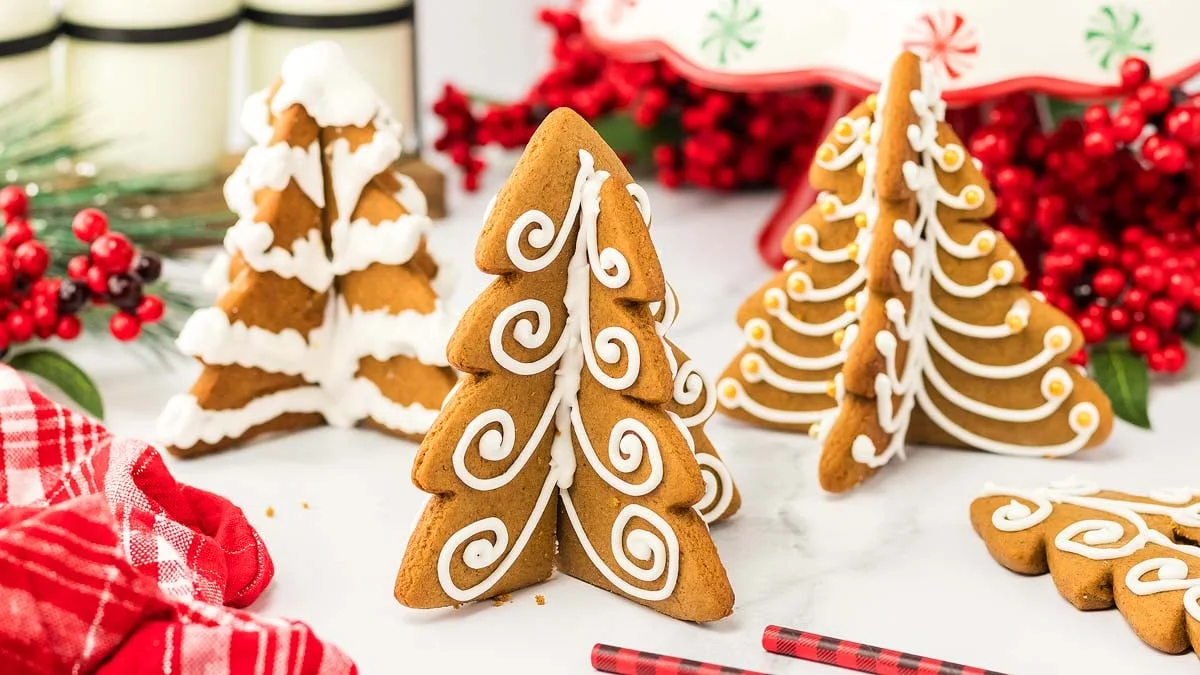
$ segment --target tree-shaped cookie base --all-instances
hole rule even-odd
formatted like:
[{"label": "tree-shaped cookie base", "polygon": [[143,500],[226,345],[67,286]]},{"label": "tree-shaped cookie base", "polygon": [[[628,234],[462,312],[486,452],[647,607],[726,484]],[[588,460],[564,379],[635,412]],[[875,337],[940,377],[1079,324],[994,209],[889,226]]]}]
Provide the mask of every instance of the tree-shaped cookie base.
[{"label": "tree-shaped cookie base", "polygon": [[[688,426],[673,410],[679,365],[661,335],[649,305],[666,302],[667,288],[648,232],[649,204],[616,155],[577,114],[561,109],[547,117],[490,209],[475,255],[479,268],[498,277],[468,309],[449,345],[450,362],[468,374],[428,434],[414,463],[413,482],[432,496],[412,535],[396,580],[396,598],[409,607],[436,607],[493,597],[546,579],[554,568],[683,620],[710,621],[730,614],[733,595],[704,520],[696,508],[709,492],[715,504],[733,489],[706,490]],[[681,390],[693,389],[685,375]]]},{"label": "tree-shaped cookie base", "polygon": [[[875,99],[876,112],[868,133],[877,150],[867,154],[866,176],[874,182],[875,202],[869,206],[869,245],[856,252],[866,274],[865,288],[846,302],[858,321],[847,328],[841,345],[847,360],[832,385],[839,407],[818,429],[823,445],[819,475],[824,488],[838,492],[852,487],[895,456],[903,456],[905,442],[959,446],[1006,454],[1030,456],[1062,456],[1103,442],[1111,428],[1111,408],[1100,388],[1066,360],[1084,344],[1078,328],[1068,317],[1022,287],[1026,269],[1010,243],[981,221],[992,213],[995,201],[985,178],[944,119],[945,106],[934,78],[910,52],[899,59],[886,86]],[[837,195],[823,194],[818,202],[831,212],[843,207]]]}]

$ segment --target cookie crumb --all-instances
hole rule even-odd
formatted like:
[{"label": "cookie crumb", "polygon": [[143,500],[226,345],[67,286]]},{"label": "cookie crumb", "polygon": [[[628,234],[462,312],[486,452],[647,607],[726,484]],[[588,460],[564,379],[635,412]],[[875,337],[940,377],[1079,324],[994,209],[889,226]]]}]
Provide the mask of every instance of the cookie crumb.
[{"label": "cookie crumb", "polygon": [[545,605],[545,596],[538,594],[540,595],[535,595],[535,601],[538,606],[542,606]]},{"label": "cookie crumb", "polygon": [[616,508],[620,506],[620,502],[617,498],[613,497],[611,499],[611,503],[614,508]]},{"label": "cookie crumb", "polygon": [[462,608],[462,603],[461,603],[456,602],[452,604],[452,609],[454,610],[458,610]]},{"label": "cookie crumb", "polygon": [[311,507],[307,501],[302,501],[301,504],[302,509],[307,510]]},{"label": "cookie crumb", "polygon": [[273,518],[275,514],[275,511],[273,507],[269,506],[266,509],[265,513],[266,517],[271,518]]},{"label": "cookie crumb", "polygon": [[511,601],[511,595],[507,593],[504,593],[497,596],[493,599],[493,604],[495,607],[499,607],[508,602]]}]

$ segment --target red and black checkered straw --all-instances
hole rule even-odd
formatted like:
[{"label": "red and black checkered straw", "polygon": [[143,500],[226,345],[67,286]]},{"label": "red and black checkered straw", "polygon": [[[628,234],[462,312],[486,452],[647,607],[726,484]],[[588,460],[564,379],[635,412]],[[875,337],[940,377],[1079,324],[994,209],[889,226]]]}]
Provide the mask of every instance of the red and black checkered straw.
[{"label": "red and black checkered straw", "polygon": [[596,644],[592,650],[591,659],[591,666],[598,671],[620,675],[768,675],[763,673],[718,665],[600,644]]},{"label": "red and black checkered straw", "polygon": [[881,675],[1004,675],[995,671],[977,668],[906,653],[771,625],[763,631],[762,645],[768,652],[800,659],[832,665],[860,672]]}]

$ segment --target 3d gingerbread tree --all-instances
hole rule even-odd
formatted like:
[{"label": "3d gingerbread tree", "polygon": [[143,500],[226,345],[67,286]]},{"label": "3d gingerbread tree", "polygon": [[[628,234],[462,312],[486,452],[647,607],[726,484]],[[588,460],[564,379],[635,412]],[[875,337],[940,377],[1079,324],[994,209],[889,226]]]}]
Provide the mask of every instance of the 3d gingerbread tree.
[{"label": "3d gingerbread tree", "polygon": [[255,143],[226,185],[226,197],[239,218],[224,241],[230,256],[224,289],[215,306],[197,311],[183,328],[178,343],[183,352],[200,360],[204,367],[189,393],[171,399],[159,421],[159,432],[173,454],[189,456],[221,449],[259,434],[327,424],[345,427],[362,422],[400,436],[418,438],[427,430],[456,379],[446,360],[445,345],[454,323],[437,300],[445,281],[424,243],[430,224],[419,189],[391,168],[400,153],[399,131],[380,101],[333,43],[316,43],[293,52],[285,61],[282,77],[272,88],[249,99],[242,120]]},{"label": "3d gingerbread tree", "polygon": [[811,184],[821,192],[821,199],[804,213],[790,229],[782,244],[788,264],[741,305],[736,319],[743,330],[745,344],[718,381],[718,398],[723,412],[750,423],[778,429],[803,431],[837,405],[828,386],[845,361],[845,353],[838,348],[847,327],[855,321],[855,315],[845,307],[846,300],[862,288],[866,273],[858,263],[868,244],[868,211],[874,202],[872,181],[867,172],[873,161],[874,148],[867,133],[873,117],[874,97],[842,117],[819,148],[809,174]]},{"label": "3d gingerbread tree", "polygon": [[876,112],[867,135],[876,146],[865,173],[874,180],[874,203],[868,207],[869,246],[861,252],[866,286],[846,303],[857,317],[841,344],[847,360],[833,384],[839,407],[817,430],[823,444],[819,475],[823,487],[834,492],[851,488],[895,456],[903,457],[905,442],[957,446],[1019,456],[1063,456],[1103,442],[1113,423],[1109,402],[1098,386],[1066,360],[1083,346],[1082,336],[1070,318],[1022,287],[1026,272],[1018,254],[1004,238],[981,221],[993,212],[995,201],[987,181],[944,118],[945,106],[936,80],[914,54],[906,53],[897,60],[888,82],[876,99]]},{"label": "3d gingerbread tree", "polygon": [[553,568],[682,620],[713,621],[731,613],[733,593],[704,520],[696,508],[707,490],[683,420],[671,412],[676,379],[649,305],[668,298],[664,278],[648,232],[649,204],[618,158],[581,117],[562,108],[546,118],[490,209],[475,252],[479,269],[498,277],[466,311],[449,345],[450,363],[467,374],[425,439],[412,467],[416,487],[432,495],[409,541],[394,589],[397,599],[408,607],[433,608],[498,596],[549,578]]}]

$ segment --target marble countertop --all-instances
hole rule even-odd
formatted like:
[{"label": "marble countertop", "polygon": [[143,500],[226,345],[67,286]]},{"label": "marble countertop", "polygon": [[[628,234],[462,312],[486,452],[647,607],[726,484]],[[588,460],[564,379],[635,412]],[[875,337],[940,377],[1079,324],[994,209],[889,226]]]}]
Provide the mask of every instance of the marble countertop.
[{"label": "marble countertop", "polygon": [[[407,672],[588,673],[590,647],[600,642],[781,674],[832,673],[835,669],[766,654],[759,645],[762,628],[773,623],[1010,673],[1195,673],[1196,656],[1166,656],[1142,644],[1116,611],[1081,613],[1060,598],[1049,577],[1024,578],[1004,570],[991,559],[968,522],[968,505],[986,481],[1032,487],[1072,475],[1115,488],[1146,489],[1200,481],[1200,447],[1188,425],[1200,388],[1195,372],[1186,383],[1156,385],[1152,394],[1153,433],[1120,423],[1106,447],[1071,460],[1018,459],[964,451],[916,448],[857,491],[837,498],[821,492],[816,479],[817,444],[806,436],[757,430],[716,415],[707,428],[741,488],[744,506],[736,516],[712,529],[737,596],[734,616],[707,627],[676,621],[565,576],[513,594],[511,602],[498,607],[489,602],[454,610],[420,611],[403,608],[392,598],[392,585],[409,530],[425,498],[408,479],[415,446],[367,431],[322,429],[273,439],[220,455],[169,464],[179,479],[224,495],[242,507],[263,536],[276,563],[276,578],[254,610],[302,619],[346,650],[366,674]],[[738,347],[735,307],[769,276],[754,252],[753,240],[775,196],[671,193],[649,186],[656,219],[653,234],[668,278],[680,295],[681,313],[671,337],[711,374],[719,372]],[[188,387],[196,368],[162,369],[110,344],[73,345],[105,394],[110,426],[118,433],[148,437],[163,400]],[[435,226],[431,246],[459,263],[462,278],[450,305],[463,310],[489,280],[470,263],[484,208],[502,173],[493,169],[487,189],[473,196],[454,195],[453,216]]]}]

